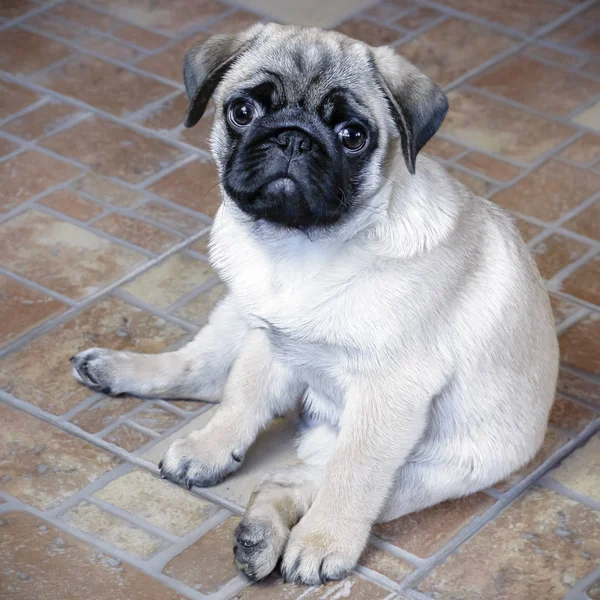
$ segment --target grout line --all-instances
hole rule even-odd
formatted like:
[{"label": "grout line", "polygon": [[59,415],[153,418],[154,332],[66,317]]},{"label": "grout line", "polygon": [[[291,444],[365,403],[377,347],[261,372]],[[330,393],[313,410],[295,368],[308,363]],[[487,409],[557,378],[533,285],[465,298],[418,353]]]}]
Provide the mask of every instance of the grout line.
[{"label": "grout line", "polygon": [[585,495],[562,484],[556,480],[548,473],[539,479],[537,483],[546,489],[549,489],[580,503],[596,511],[600,511],[600,501],[594,499]]},{"label": "grout line", "polygon": [[568,317],[557,326],[556,329],[557,336],[560,336],[565,331],[572,326],[583,319],[591,313],[587,308],[581,307],[573,314]]},{"label": "grout line", "polygon": [[571,589],[564,598],[563,600],[590,600],[585,592],[589,587],[600,579],[600,565],[593,570],[593,571],[575,583]]},{"label": "grout line", "polygon": [[0,31],[2,31],[20,24],[27,19],[38,14],[45,12],[58,5],[62,3],[62,0],[53,0],[42,5],[38,8],[32,9],[32,10],[12,19],[8,19],[4,22],[0,24]]},{"label": "grout line", "polygon": [[572,262],[567,266],[557,272],[548,282],[548,286],[551,290],[555,286],[560,288],[560,283],[589,261],[594,258],[600,253],[600,248],[597,246],[591,248],[581,257]]},{"label": "grout line", "polygon": [[[74,307],[77,305],[75,301],[60,293],[52,290],[34,282],[16,273],[4,268],[0,264],[0,274],[1,274],[16,281],[29,288],[49,296],[58,301],[64,304],[68,307]],[[64,313],[62,311],[57,317]]]}]

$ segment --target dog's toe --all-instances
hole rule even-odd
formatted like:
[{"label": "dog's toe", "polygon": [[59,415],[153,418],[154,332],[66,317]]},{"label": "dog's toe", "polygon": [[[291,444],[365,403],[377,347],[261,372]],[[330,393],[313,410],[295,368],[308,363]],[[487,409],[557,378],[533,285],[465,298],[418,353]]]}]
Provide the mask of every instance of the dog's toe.
[{"label": "dog's toe", "polygon": [[237,568],[249,578],[254,581],[260,580],[268,576],[275,568],[282,553],[286,538],[273,524],[255,519],[246,517],[240,523],[235,531],[233,551]]},{"label": "dog's toe", "polygon": [[93,390],[110,395],[115,394],[111,371],[111,359],[107,355],[109,351],[92,348],[74,355],[69,359],[72,365],[72,374],[78,381]]}]

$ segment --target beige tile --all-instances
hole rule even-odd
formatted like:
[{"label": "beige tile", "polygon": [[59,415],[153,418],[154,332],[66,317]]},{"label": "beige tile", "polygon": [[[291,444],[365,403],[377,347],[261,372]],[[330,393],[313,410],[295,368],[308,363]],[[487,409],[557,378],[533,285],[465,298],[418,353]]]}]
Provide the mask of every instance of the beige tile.
[{"label": "beige tile", "polygon": [[597,102],[589,108],[581,112],[575,117],[572,120],[577,123],[584,126],[592,129],[600,133],[600,101]]},{"label": "beige tile", "polygon": [[423,150],[424,153],[431,156],[448,160],[452,159],[461,153],[466,150],[466,148],[449,140],[447,140],[438,136],[434,136],[426,145]]},{"label": "beige tile", "polygon": [[435,599],[472,600],[476,598],[493,598],[497,600],[540,598],[547,600],[562,600],[576,582],[593,571],[600,555],[597,541],[600,537],[600,513],[549,490],[533,488],[481,531],[463,545],[443,563],[435,568],[418,586],[418,590]]},{"label": "beige tile", "polygon": [[67,308],[65,304],[47,295],[25,286],[10,278],[0,274],[0,348],[12,342],[49,318],[59,314]]},{"label": "beige tile", "polygon": [[324,586],[320,586],[312,589],[303,599],[310,600],[331,600],[339,598],[343,598],[349,600],[407,600],[402,596],[392,596],[390,590],[384,588],[372,582],[361,578],[353,574],[341,580],[329,582]]},{"label": "beige tile", "polygon": [[474,92],[466,90],[456,90],[449,93],[450,110],[442,127],[442,132],[451,136],[459,142],[464,142],[484,151],[496,153],[506,157],[525,162],[532,162],[575,133],[575,130],[566,125],[547,120]]},{"label": "beige tile", "polygon": [[600,176],[588,170],[584,170],[555,160],[550,160],[528,174],[513,186],[494,195],[493,200],[506,208],[549,222],[554,221],[586,200],[600,189]]},{"label": "beige tile", "polygon": [[597,433],[587,441],[585,445],[579,448],[561,462],[560,466],[551,473],[555,480],[573,490],[600,502],[600,434]]},{"label": "beige tile", "polygon": [[593,304],[600,305],[600,256],[597,256],[576,270],[563,281],[561,287],[562,291]]},{"label": "beige tile", "polygon": [[158,223],[175,229],[186,235],[192,235],[208,226],[205,222],[187,213],[182,212],[166,204],[156,201],[151,201],[138,208],[135,212]]},{"label": "beige tile", "polygon": [[599,415],[585,406],[558,394],[555,399],[550,415],[549,422],[554,425],[579,433],[592,421]]},{"label": "beige tile", "polygon": [[568,365],[590,372],[596,375],[600,375],[600,314],[591,312],[588,316],[570,327],[562,333],[559,337],[561,360]]},{"label": "beige tile", "polygon": [[[43,73],[34,79],[37,84],[74,98],[107,112],[113,113],[119,116],[127,116],[131,113],[139,110],[145,105],[155,101],[173,92],[175,88],[119,66],[88,55],[81,54],[74,57],[59,68]],[[109,41],[107,45],[115,44]]]},{"label": "beige tile", "polygon": [[[188,585],[204,594],[211,594],[218,591],[225,584],[238,575],[238,571],[234,565],[232,549],[234,531],[240,519],[236,517],[231,517],[210,531],[170,561],[163,569],[163,573]],[[202,564],[202,568],[197,567]]]},{"label": "beige tile", "polygon": [[50,589],[54,598],[65,600],[89,598],[95,600],[184,600],[183,596],[174,592],[155,579],[116,559],[99,551],[92,546],[26,512],[11,512],[2,515],[2,535],[0,539],[0,554],[3,558],[0,568],[2,581],[6,584],[3,588],[3,600],[49,600],[48,594]]},{"label": "beige tile", "polygon": [[86,222],[102,213],[105,208],[85,198],[79,196],[70,190],[66,189],[60,189],[49,194],[40,199],[39,203],[53,209],[79,221]]},{"label": "beige tile", "polygon": [[479,493],[456,500],[445,502],[419,512],[413,513],[386,523],[377,524],[374,529],[374,535],[417,556],[425,558],[437,552],[451,540],[467,525],[476,517],[480,515],[493,505],[496,500],[483,493]]},{"label": "beige tile", "polygon": [[2,466],[2,475],[0,479],[0,489],[5,492],[40,510],[48,510],[57,506],[77,491],[91,483],[107,472],[118,466],[119,462],[116,457],[23,412],[4,404],[0,404],[0,417],[4,426],[0,429],[0,459]]},{"label": "beige tile", "polygon": [[[31,342],[18,351],[8,355],[0,360],[0,388],[51,413],[59,415],[72,408],[92,393],[78,382],[72,377],[68,359],[75,353],[93,346],[106,347],[118,350],[130,350],[140,352],[155,353],[163,350],[186,333],[178,327],[115,298],[107,298],[89,308],[64,324],[59,326]],[[116,399],[115,412],[119,404],[121,400]]]},{"label": "beige tile", "polygon": [[49,102],[41,106],[41,107],[13,120],[2,126],[2,130],[26,140],[30,141],[51,133],[56,129],[66,124],[70,119],[83,112],[76,109],[68,105]]},{"label": "beige tile", "polygon": [[369,544],[359,560],[359,564],[384,575],[395,582],[400,583],[416,568],[405,560],[394,555],[389,551],[380,549],[373,545]]},{"label": "beige tile", "polygon": [[145,258],[136,252],[100,237],[79,227],[46,214],[34,210],[30,210],[15,217],[1,225],[0,253],[6,268],[50,289],[75,299],[85,298],[128,273],[132,268],[144,262]]},{"label": "beige tile", "polygon": [[3,81],[0,81],[0,96],[3,100],[0,103],[0,119],[4,119],[12,114],[22,110],[39,99],[36,93],[15,83]]},{"label": "beige tile", "polygon": [[182,536],[194,529],[218,511],[219,507],[197,497],[182,488],[153,476],[148,472],[140,470],[135,470],[111,482],[104,488],[94,493],[94,496],[141,518],[174,535]]},{"label": "beige tile", "polygon": [[560,368],[557,387],[560,392],[581,400],[584,400],[599,407],[600,409],[600,385],[589,380],[569,372]]},{"label": "beige tile", "polygon": [[72,52],[69,48],[48,38],[17,28],[13,28],[0,32],[0,69],[16,75],[29,75],[54,63],[68,56]]},{"label": "beige tile", "polygon": [[209,264],[180,252],[174,255],[150,269],[131,282],[125,285],[123,289],[134,296],[160,308],[166,308],[182,296],[214,277],[212,270]]},{"label": "beige tile", "polygon": [[455,18],[451,18],[428,29],[416,38],[398,46],[398,52],[421,69],[440,86],[445,86],[490,59],[497,54],[510,48],[515,42],[510,38],[496,33],[484,26],[473,22]]},{"label": "beige tile", "polygon": [[130,208],[137,204],[142,200],[143,196],[141,192],[127,188],[105,177],[99,176],[93,173],[89,173],[71,184],[74,189],[79,190],[92,196],[95,198],[123,208]]},{"label": "beige tile", "polygon": [[87,501],[83,501],[76,505],[60,518],[73,526],[115,547],[139,558],[148,559],[161,550],[167,547],[168,543],[163,539],[144,530],[114,515]]},{"label": "beige tile", "polygon": [[270,19],[284,23],[308,26],[331,27],[342,21],[346,17],[357,12],[373,3],[373,0],[331,0],[327,2],[320,0],[305,0],[301,3],[283,2],[275,0],[240,0],[236,3],[241,7],[251,10],[257,10],[268,15]]},{"label": "beige tile", "polygon": [[576,260],[580,258],[592,248],[589,245],[565,236],[555,233],[537,243],[531,250],[533,254],[540,272],[544,279],[549,280],[562,269],[566,267]]},{"label": "beige tile", "polygon": [[43,141],[43,145],[59,153],[82,162],[92,168],[98,175],[113,176],[134,184],[138,183],[172,164],[184,156],[182,151],[159,140],[147,137],[124,127],[98,118],[94,118],[76,125],[71,129],[57,133]]},{"label": "beige tile", "polygon": [[183,419],[177,415],[169,411],[157,406],[150,406],[135,414],[131,419],[132,422],[161,434],[179,424],[183,423]]},{"label": "beige tile", "polygon": [[71,165],[55,158],[33,150],[25,150],[0,164],[0,179],[2,183],[0,190],[0,213],[5,212],[41,193],[47,188],[68,181],[81,172]]},{"label": "beige tile", "polygon": [[504,161],[493,158],[484,154],[474,152],[470,152],[456,162],[474,171],[481,173],[486,176],[497,181],[504,182],[514,179],[523,172],[520,168]]},{"label": "beige tile", "polygon": [[162,253],[181,240],[182,238],[162,229],[156,227],[141,220],[117,213],[112,213],[93,223],[94,228],[98,229],[119,238],[158,254]]},{"label": "beige tile", "polygon": [[587,597],[591,600],[600,600],[600,580],[598,580],[589,587],[586,591],[586,593]]},{"label": "beige tile", "polygon": [[129,452],[134,452],[144,445],[148,443],[152,438],[148,435],[125,425],[121,425],[105,436],[105,440],[116,445]]},{"label": "beige tile", "polygon": [[306,593],[307,589],[305,586],[289,583],[283,583],[279,573],[273,573],[265,579],[248,586],[234,596],[231,600],[297,600]]},{"label": "beige tile", "polygon": [[[180,138],[182,131],[178,134],[172,131],[181,127],[185,118],[189,104],[187,94],[183,93],[165,101],[147,111],[144,111],[144,115],[139,121],[140,125],[145,127],[165,134],[172,133],[173,136],[179,135]],[[196,131],[202,124],[203,118],[199,124],[193,128],[182,130],[187,133]]]},{"label": "beige tile", "polygon": [[226,287],[220,284],[198,295],[182,306],[175,312],[176,315],[186,320],[198,325],[203,325],[207,320],[210,313],[218,302],[223,298],[226,293]]},{"label": "beige tile", "polygon": [[117,419],[133,410],[142,403],[141,399],[129,396],[116,398],[103,397],[96,401],[89,407],[84,410],[77,413],[70,421],[82,429],[90,433],[97,433],[110,425]]}]

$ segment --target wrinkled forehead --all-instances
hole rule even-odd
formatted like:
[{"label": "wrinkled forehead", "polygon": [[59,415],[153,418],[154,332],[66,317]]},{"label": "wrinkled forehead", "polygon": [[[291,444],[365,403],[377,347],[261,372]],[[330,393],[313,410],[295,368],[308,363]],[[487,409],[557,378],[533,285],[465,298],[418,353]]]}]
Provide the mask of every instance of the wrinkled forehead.
[{"label": "wrinkled forehead", "polygon": [[373,63],[368,46],[337,33],[316,29],[300,29],[270,25],[264,29],[248,51],[241,55],[235,66],[226,77],[223,88],[229,93],[264,87],[264,93],[274,94],[282,104],[300,104],[309,107],[317,107],[332,90],[345,90],[368,105],[376,82]]}]

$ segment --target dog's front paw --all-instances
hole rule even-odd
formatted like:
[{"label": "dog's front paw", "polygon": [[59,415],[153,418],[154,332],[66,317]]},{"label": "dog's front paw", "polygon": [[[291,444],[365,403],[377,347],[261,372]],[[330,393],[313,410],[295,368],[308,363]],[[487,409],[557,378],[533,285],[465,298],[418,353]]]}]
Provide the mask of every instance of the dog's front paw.
[{"label": "dog's front paw", "polygon": [[178,484],[184,485],[190,490],[192,486],[206,487],[218,484],[227,476],[239,468],[243,459],[242,453],[225,447],[211,440],[209,435],[198,432],[194,432],[185,438],[177,440],[170,446],[165,455],[158,465],[162,477]]},{"label": "dog's front paw", "polygon": [[81,352],[73,356],[69,359],[72,365],[72,374],[78,381],[95,391],[104,393],[110,395],[117,395],[125,391],[120,386],[118,374],[118,352],[97,348],[92,348]]},{"label": "dog's front paw", "polygon": [[351,526],[338,519],[323,521],[311,518],[310,511],[292,530],[282,561],[281,571],[284,581],[310,585],[324,584],[328,581],[341,579],[354,568],[368,539],[370,526]]}]

